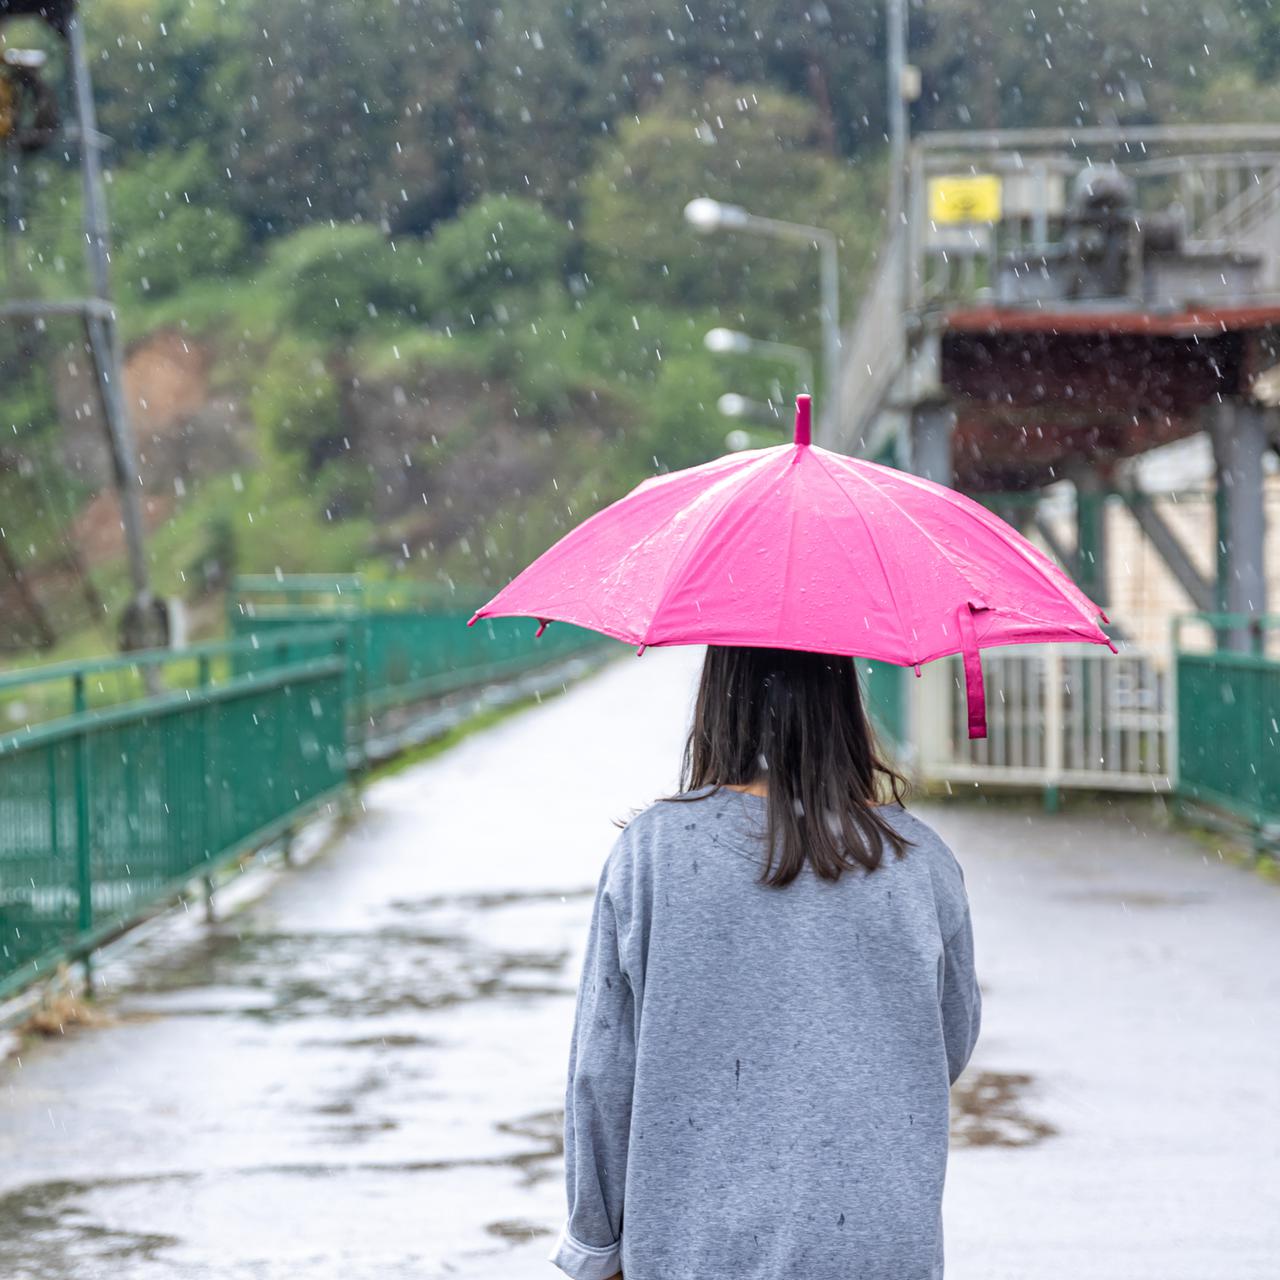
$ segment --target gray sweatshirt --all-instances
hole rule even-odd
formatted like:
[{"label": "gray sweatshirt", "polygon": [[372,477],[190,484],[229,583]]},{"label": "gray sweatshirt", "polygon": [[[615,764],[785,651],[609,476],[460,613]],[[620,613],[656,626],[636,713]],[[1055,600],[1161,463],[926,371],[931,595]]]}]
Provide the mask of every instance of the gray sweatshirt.
[{"label": "gray sweatshirt", "polygon": [[576,1280],[720,1280],[932,1280],[943,1277],[941,1203],[948,1146],[949,1087],[967,1063],[978,1033],[980,1010],[969,915],[961,868],[933,830],[897,805],[884,813],[911,845],[900,861],[889,852],[880,870],[823,881],[808,870],[782,890],[759,885],[766,804],[761,797],[725,790],[652,805],[624,828],[599,880],[577,1006],[566,1097],[565,1148],[569,1216],[550,1259]]}]

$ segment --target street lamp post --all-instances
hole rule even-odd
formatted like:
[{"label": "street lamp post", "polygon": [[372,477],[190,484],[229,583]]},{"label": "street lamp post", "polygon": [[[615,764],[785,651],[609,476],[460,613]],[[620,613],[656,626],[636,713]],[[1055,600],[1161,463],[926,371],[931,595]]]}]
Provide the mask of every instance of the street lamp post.
[{"label": "street lamp post", "polygon": [[707,197],[698,197],[687,203],[684,212],[685,220],[698,231],[741,230],[806,243],[818,249],[820,254],[821,316],[823,335],[823,375],[824,411],[829,412],[837,395],[841,345],[839,311],[839,273],[837,240],[834,233],[827,229],[752,214],[739,206],[726,204]]},{"label": "street lamp post", "polygon": [[718,327],[708,331],[704,337],[704,347],[713,353],[751,355],[784,360],[795,366],[800,391],[812,393],[813,389],[813,362],[810,353],[804,348],[790,344],[757,339],[738,331]]},{"label": "street lamp post", "polygon": [[759,402],[738,393],[729,392],[720,396],[717,401],[717,409],[724,416],[743,419],[750,419],[764,423],[780,422],[778,407],[770,403]]}]

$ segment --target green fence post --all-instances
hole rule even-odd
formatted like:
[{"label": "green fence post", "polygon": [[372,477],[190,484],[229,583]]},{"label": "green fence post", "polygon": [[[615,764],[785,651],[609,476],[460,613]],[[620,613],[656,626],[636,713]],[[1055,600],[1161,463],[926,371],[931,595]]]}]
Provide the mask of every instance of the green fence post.
[{"label": "green fence post", "polygon": [[[76,673],[73,678],[73,711],[78,720],[75,742],[74,782],[76,810],[76,884],[78,900],[76,930],[80,943],[87,939],[93,927],[92,884],[92,835],[90,805],[90,767],[85,682],[83,673]],[[85,949],[82,959],[86,992],[92,992],[93,980],[91,952]]]},{"label": "green fence post", "polygon": [[[298,789],[294,784],[294,771],[289,764],[296,759],[293,749],[297,740],[294,710],[295,685],[291,676],[281,688],[281,722],[279,726],[278,757],[278,782],[285,790],[285,803],[279,806],[281,811],[290,810],[299,802]],[[292,861],[293,828],[289,825],[282,834],[282,854],[286,864]],[[291,646],[287,640],[279,643],[277,647],[278,666],[288,668],[291,658]]]},{"label": "green fence post", "polygon": [[[203,703],[200,712],[199,742],[201,792],[202,796],[200,830],[203,861],[207,863],[212,857],[215,846],[214,809],[217,798],[213,761],[214,738],[213,713],[214,705],[208,694],[211,681],[211,666],[208,654],[200,654],[197,667],[197,680]],[[206,872],[201,878],[205,896],[205,915],[207,924],[216,922],[216,909],[214,899],[215,887],[212,875]]]},{"label": "green fence post", "polygon": [[1185,817],[1186,807],[1183,801],[1183,786],[1181,757],[1182,735],[1180,700],[1181,667],[1182,615],[1174,615],[1170,622],[1169,631],[1170,640],[1169,697],[1170,728],[1167,767],[1171,782],[1171,795],[1173,815],[1179,819]]},{"label": "green fence post", "polygon": [[362,600],[361,609],[355,624],[357,640],[355,648],[358,655],[355,659],[358,668],[357,681],[357,701],[356,708],[359,719],[359,726],[356,746],[359,754],[358,761],[359,767],[362,771],[367,763],[368,755],[367,749],[369,729],[369,689],[371,658],[372,626],[369,611]]},{"label": "green fence post", "polygon": [[1266,812],[1264,807],[1263,774],[1266,767],[1263,696],[1264,670],[1260,664],[1255,669],[1240,672],[1239,684],[1247,686],[1246,711],[1249,747],[1247,766],[1251,772],[1250,791],[1252,806],[1252,852],[1255,859],[1259,858],[1264,850],[1263,834],[1266,823]]},{"label": "green fence post", "polygon": [[53,861],[57,862],[60,843],[60,825],[58,779],[58,744],[51,743],[45,748],[47,765],[47,782],[49,797],[49,848]]},{"label": "green fence post", "polygon": [[206,699],[211,680],[210,658],[207,653],[201,653],[197,663],[197,685],[202,701],[199,713],[197,738],[198,744],[198,764],[200,817],[199,824],[200,851],[202,860],[208,860],[212,854],[211,829],[212,792],[210,774],[210,702]]}]

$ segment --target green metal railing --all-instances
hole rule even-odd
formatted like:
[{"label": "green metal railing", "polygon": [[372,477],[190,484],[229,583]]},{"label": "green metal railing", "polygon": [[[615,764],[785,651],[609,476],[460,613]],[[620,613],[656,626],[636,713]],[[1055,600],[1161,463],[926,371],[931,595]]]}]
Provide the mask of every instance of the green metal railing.
[{"label": "green metal railing", "polygon": [[309,811],[333,797],[364,764],[367,727],[376,713],[514,676],[608,642],[576,627],[553,626],[539,639],[533,622],[507,619],[464,626],[475,606],[437,588],[371,587],[355,577],[305,577],[238,579],[230,601],[231,640],[179,651],[160,651],[0,673],[0,706],[19,727],[0,734],[0,999],[49,973],[61,960],[88,959],[94,948],[201,878],[286,831]]},{"label": "green metal railing", "polygon": [[[232,674],[232,662],[256,646],[251,640],[205,646],[182,653],[156,652],[0,675],[0,692],[64,684],[70,689],[71,714],[0,736],[0,996],[46,974],[60,959],[81,956],[198,876],[211,874],[217,865],[268,839],[347,782],[345,736],[346,630],[332,627],[277,634],[254,670]],[[92,708],[88,694],[99,678],[194,662],[198,675],[193,685],[120,705]]]},{"label": "green metal railing", "polygon": [[356,577],[337,578],[308,575],[279,578],[259,576],[236,578],[229,599],[228,622],[231,635],[256,636],[266,643],[275,631],[327,625],[340,618],[351,626],[352,670],[351,707],[355,716],[366,719],[392,706],[441,696],[608,644],[599,634],[566,624],[553,624],[539,637],[533,620],[514,618],[483,620],[469,629],[466,624],[481,603],[435,587],[367,584]]},{"label": "green metal railing", "polygon": [[[1267,639],[1280,633],[1280,616],[1199,614],[1175,620],[1173,638],[1176,672],[1177,724],[1177,795],[1231,812],[1262,832],[1280,827],[1280,659],[1267,656]],[[1249,650],[1187,648],[1186,632],[1192,622],[1219,637],[1232,634],[1248,638]]]}]

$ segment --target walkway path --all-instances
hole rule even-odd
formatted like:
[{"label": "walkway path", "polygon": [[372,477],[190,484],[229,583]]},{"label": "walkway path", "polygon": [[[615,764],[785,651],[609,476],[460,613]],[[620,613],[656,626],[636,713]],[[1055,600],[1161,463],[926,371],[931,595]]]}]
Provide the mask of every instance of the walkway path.
[{"label": "walkway path", "polygon": [[[558,1113],[579,951],[596,876],[619,817],[672,785],[693,671],[689,655],[654,652],[615,664],[569,693],[367,791],[364,817],[304,868],[279,875],[269,892],[210,931],[195,920],[176,920],[106,975],[117,988],[108,1025],[82,1029],[0,1065],[0,1274],[8,1280],[328,1280],[553,1277],[542,1257],[562,1211]],[[959,851],[968,873],[987,997],[987,1031],[956,1099],[956,1141],[948,1187],[949,1280],[1274,1280],[1280,1255],[1280,1129],[1276,1101],[1280,967],[1280,890],[1170,834],[1111,815],[1047,819],[1017,808],[920,807]]]}]

